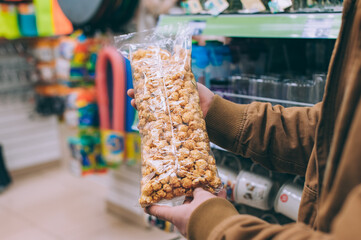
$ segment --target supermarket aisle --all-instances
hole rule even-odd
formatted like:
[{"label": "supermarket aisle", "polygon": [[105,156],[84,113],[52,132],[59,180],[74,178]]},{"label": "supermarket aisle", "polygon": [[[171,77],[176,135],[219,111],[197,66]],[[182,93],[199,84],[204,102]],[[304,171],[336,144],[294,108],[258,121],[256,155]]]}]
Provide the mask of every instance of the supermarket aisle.
[{"label": "supermarket aisle", "polygon": [[83,179],[72,176],[66,169],[60,168],[49,170],[43,170],[42,172],[27,176],[17,179],[9,189],[0,195],[0,233],[1,239],[12,240],[18,239],[41,240],[66,239],[86,240],[95,239],[107,240],[118,239],[154,239],[161,240],[172,239],[176,237],[174,234],[169,234],[156,229],[148,230],[129,223],[106,212],[104,199],[107,193],[106,184],[106,177],[92,176]]}]

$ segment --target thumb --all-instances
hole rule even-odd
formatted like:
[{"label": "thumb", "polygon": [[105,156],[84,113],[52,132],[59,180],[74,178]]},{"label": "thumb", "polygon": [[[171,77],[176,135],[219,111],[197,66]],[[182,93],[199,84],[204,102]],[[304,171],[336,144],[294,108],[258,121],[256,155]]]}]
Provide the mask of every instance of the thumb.
[{"label": "thumb", "polygon": [[153,205],[154,206],[150,206],[145,209],[147,213],[156,217],[162,220],[169,221],[171,221],[172,215],[172,207],[167,206],[163,206]]},{"label": "thumb", "polygon": [[207,199],[212,197],[216,197],[213,194],[201,188],[196,188],[193,193],[194,199],[195,200],[200,200]]}]

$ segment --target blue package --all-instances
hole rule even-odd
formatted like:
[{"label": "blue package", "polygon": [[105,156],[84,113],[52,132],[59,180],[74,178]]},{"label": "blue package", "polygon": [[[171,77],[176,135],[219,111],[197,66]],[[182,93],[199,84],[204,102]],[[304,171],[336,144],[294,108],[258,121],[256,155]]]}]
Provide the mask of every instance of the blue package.
[{"label": "blue package", "polygon": [[18,17],[21,34],[24,36],[31,37],[39,36],[38,35],[36,24],[36,18],[35,14],[19,14]]},{"label": "blue package", "polygon": [[[135,132],[134,126],[136,126],[136,122],[135,124],[137,118],[136,115],[136,111],[131,105],[131,100],[132,100],[127,94],[126,96],[126,108],[125,124],[126,124],[125,128],[126,132]],[[132,70],[131,67],[130,61],[128,59],[124,58],[125,59],[126,67],[126,90],[133,88]]]}]

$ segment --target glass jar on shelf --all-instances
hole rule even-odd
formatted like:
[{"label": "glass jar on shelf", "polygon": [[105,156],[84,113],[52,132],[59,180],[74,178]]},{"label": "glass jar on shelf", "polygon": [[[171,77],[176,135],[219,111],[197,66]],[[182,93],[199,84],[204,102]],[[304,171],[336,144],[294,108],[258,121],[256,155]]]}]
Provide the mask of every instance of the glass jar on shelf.
[{"label": "glass jar on shelf", "polygon": [[[314,88],[315,90],[315,85],[314,81],[310,80],[301,80],[303,79],[291,80],[289,79],[284,81],[282,92],[283,92],[283,99],[296,102],[305,103],[315,103],[317,102],[315,93]],[[287,104],[286,107],[289,107],[293,105]]]},{"label": "glass jar on shelf", "polygon": [[[250,78],[248,76],[244,75],[234,75],[236,76],[231,76],[230,79],[232,85],[233,93],[239,95],[243,95],[248,96],[250,95],[249,92]],[[241,96],[239,97],[234,97],[234,102],[242,104],[247,104],[251,102],[251,100],[250,99],[242,98]]]},{"label": "glass jar on shelf", "polygon": [[[282,96],[282,88],[280,78],[271,76],[260,76],[262,77],[252,79],[250,82],[250,95],[267,98],[276,99],[280,99]],[[274,104],[273,102],[270,103]]]}]

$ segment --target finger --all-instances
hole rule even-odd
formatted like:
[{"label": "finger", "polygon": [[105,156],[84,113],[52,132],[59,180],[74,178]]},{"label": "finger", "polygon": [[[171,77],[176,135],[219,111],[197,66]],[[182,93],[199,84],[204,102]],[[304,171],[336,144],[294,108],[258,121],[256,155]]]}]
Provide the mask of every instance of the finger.
[{"label": "finger", "polygon": [[135,100],[133,98],[131,101],[131,105],[137,110],[136,103],[135,105]]},{"label": "finger", "polygon": [[219,197],[226,199],[227,197],[227,193],[225,189],[223,189],[216,195]]},{"label": "finger", "polygon": [[129,89],[127,92],[128,96],[132,98],[134,98],[134,89]]},{"label": "finger", "polygon": [[208,88],[204,85],[201,83],[197,83],[197,88],[199,92],[203,92],[207,90]]},{"label": "finger", "polygon": [[197,82],[197,87],[199,88],[201,88],[206,87],[201,83]]},{"label": "finger", "polygon": [[193,191],[193,195],[194,199],[206,196],[214,196],[213,194],[201,188],[197,188]]},{"label": "finger", "polygon": [[171,221],[172,215],[172,207],[166,206],[151,206],[146,208],[147,213],[156,217],[162,220],[169,221]]}]

